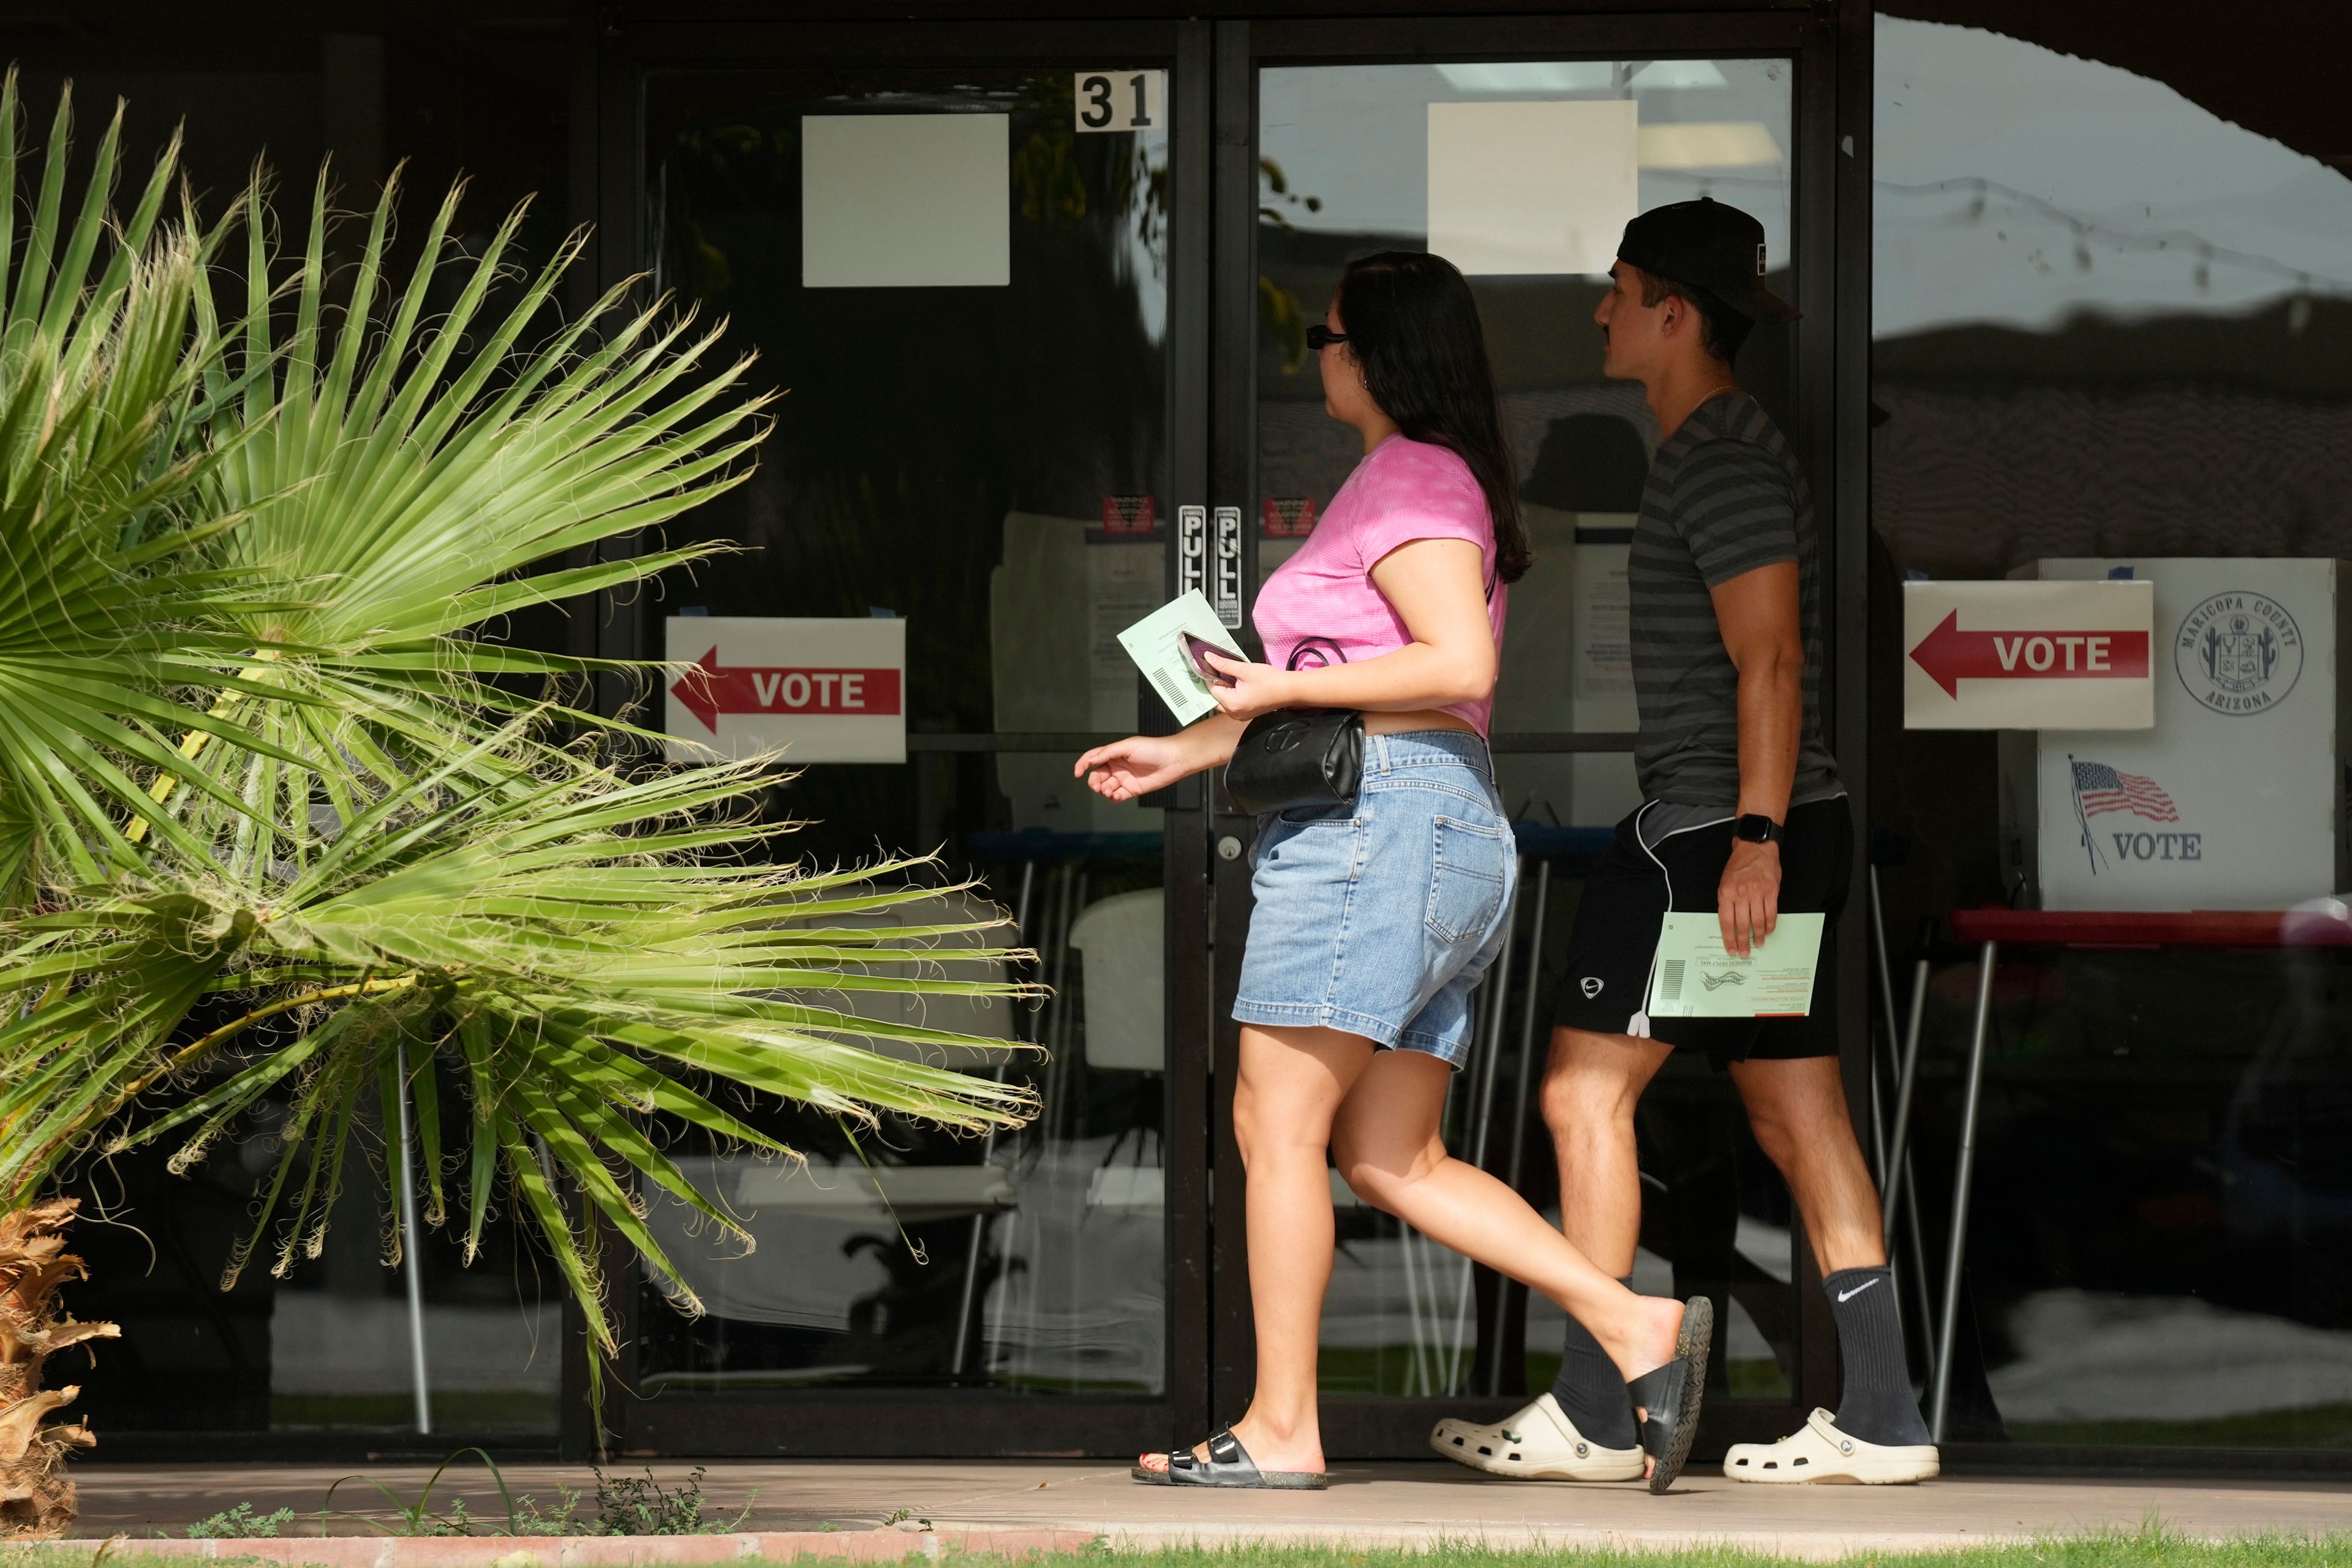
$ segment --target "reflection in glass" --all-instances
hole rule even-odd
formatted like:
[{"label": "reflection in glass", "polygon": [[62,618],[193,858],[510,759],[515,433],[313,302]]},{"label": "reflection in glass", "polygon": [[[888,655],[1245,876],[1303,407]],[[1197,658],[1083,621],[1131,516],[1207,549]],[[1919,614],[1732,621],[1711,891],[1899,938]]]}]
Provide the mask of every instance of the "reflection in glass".
[{"label": "reflection in glass", "polygon": [[[1891,613],[1895,574],[1996,578],[2053,558],[2189,558],[2181,574],[2234,586],[2232,559],[2352,555],[2352,181],[2322,147],[2289,147],[2221,119],[2163,81],[1991,32],[1881,16],[1875,26],[1872,521],[1884,553],[1872,614]],[[1993,1014],[1951,1431],[2036,1442],[2338,1447],[2352,1438],[2352,1139],[2342,957],[2323,952],[2014,955]],[[1873,782],[1874,829],[1911,852],[1885,873],[1891,931],[1954,907],[2009,902],[1997,826],[1994,737],[1898,731]],[[2179,796],[2179,829],[2256,824],[2299,838],[2315,881],[2336,865],[2342,780],[2329,762],[2291,763],[2254,724],[2233,732],[2213,792],[2164,766],[2162,722],[2118,757]],[[1975,974],[1955,963],[1934,975],[1917,1173],[1938,1248]],[[2323,696],[2285,725],[2337,727]],[[2271,803],[2293,793],[2319,801],[2296,820]]]},{"label": "reflection in glass", "polygon": [[[1138,683],[1113,635],[1164,596],[1167,529],[1166,132],[1077,133],[1069,73],[961,69],[658,75],[647,86],[649,195],[661,281],[730,321],[786,395],[756,476],[675,531],[738,542],[744,552],[664,585],[670,613],[905,618],[909,759],[904,766],[814,766],[778,790],[771,809],[809,824],[789,844],[821,862],[938,853],[902,873],[934,889],[939,924],[1001,910],[1054,994],[1035,1010],[936,998],[916,1021],[1004,1040],[1010,1060],[936,1059],[1028,1082],[1041,1114],[1017,1133],[962,1139],[894,1120],[863,1130],[801,1110],[768,1110],[761,1123],[805,1158],[775,1163],[709,1147],[681,1152],[751,1229],[757,1247],[739,1257],[679,1205],[652,1198],[650,1220],[708,1310],[693,1320],[648,1302],[638,1373],[647,1392],[859,1384],[1152,1394],[1166,1389],[1160,811],[1106,804],[1073,784],[1068,749],[1009,738],[1139,729]],[[980,964],[940,949],[927,967],[950,976]],[[909,244],[965,250],[908,258]]]},{"label": "reflection in glass", "polygon": [[[187,1169],[174,1169],[168,1147],[121,1152],[76,1184],[87,1215],[105,1205],[139,1216],[137,1225],[78,1225],[71,1244],[92,1275],[73,1299],[77,1317],[121,1323],[124,1336],[73,1375],[84,1391],[77,1405],[103,1431],[159,1433],[362,1432],[395,1436],[414,1430],[415,1408],[404,1272],[384,1267],[382,1225],[389,1196],[373,1109],[339,1159],[318,1157],[317,1181],[335,1184],[324,1240],[314,1253],[298,1245],[280,1277],[267,1245],[224,1289],[225,1276],[251,1237],[254,1184],[279,1155],[269,1129],[284,1120],[284,1102],[260,1106],[252,1135],[213,1144]],[[462,1225],[417,1231],[422,1331],[434,1427],[455,1441],[551,1442],[557,1433],[562,1317],[561,1279],[532,1234],[493,1209],[476,1254],[465,1253]],[[453,1099],[443,1103],[444,1121],[466,1112]]]},{"label": "reflection in glass", "polygon": [[[1516,585],[1494,723],[1497,733],[1633,729],[1622,561],[1656,431],[1638,384],[1603,380],[1592,320],[1624,215],[1707,194],[1748,210],[1764,225],[1775,289],[1790,286],[1790,66],[1769,59],[1510,62],[1283,68],[1261,72],[1260,350],[1257,367],[1261,578],[1286,558],[1360,457],[1350,430],[1322,414],[1319,383],[1306,359],[1305,323],[1320,318],[1348,257],[1382,248],[1430,247],[1431,145],[1453,146],[1443,110],[1510,111],[1479,132],[1481,155],[1527,172],[1522,191],[1507,177],[1490,185],[1486,235],[1497,244],[1550,233],[1561,242],[1538,272],[1473,272],[1538,564]],[[1639,805],[1629,753],[1501,757],[1499,778],[1515,816],[1564,826],[1605,827]],[[1545,128],[1515,121],[1549,105],[1620,106],[1638,131],[1627,148],[1563,140],[1558,157],[1527,151]],[[1787,329],[1759,330],[1741,354],[1741,380],[1787,427],[1791,427]],[[1605,180],[1555,173],[1555,164],[1629,156],[1623,202],[1610,205]],[[1614,224],[1593,251],[1594,273],[1563,271],[1569,226]],[[1557,211],[1561,193],[1597,193],[1580,221]]]},{"label": "reflection in glass", "polygon": [[[1513,592],[1493,727],[1499,737],[1634,730],[1623,561],[1656,433],[1639,385],[1603,380],[1594,312],[1623,222],[1636,210],[1707,194],[1744,207],[1764,224],[1773,289],[1790,290],[1790,65],[1763,60],[1524,61],[1268,68],[1261,72],[1256,555],[1260,580],[1295,552],[1361,455],[1355,431],[1327,416],[1306,342],[1349,257],[1386,248],[1435,248],[1465,268],[1484,320],[1537,563]],[[1639,798],[1628,752],[1505,752],[1496,771],[1526,859],[1511,956],[1478,993],[1477,1046],[1448,1103],[1447,1146],[1507,1178],[1558,1218],[1547,1134],[1533,1109],[1549,1037],[1548,1001],[1559,979],[1583,869]],[[1717,1297],[1719,1392],[1786,1401],[1795,1378],[1788,1199],[1719,1076],[1679,1062],[1660,1076],[1642,1111],[1646,1220],[1637,1287]],[[1323,1385],[1332,1392],[1429,1394],[1541,1391],[1557,1370],[1563,1323],[1552,1304],[1496,1282],[1354,1197],[1335,1177],[1339,1248],[1323,1322]],[[1741,354],[1740,379],[1788,426],[1791,387],[1787,330],[1763,327]]]}]

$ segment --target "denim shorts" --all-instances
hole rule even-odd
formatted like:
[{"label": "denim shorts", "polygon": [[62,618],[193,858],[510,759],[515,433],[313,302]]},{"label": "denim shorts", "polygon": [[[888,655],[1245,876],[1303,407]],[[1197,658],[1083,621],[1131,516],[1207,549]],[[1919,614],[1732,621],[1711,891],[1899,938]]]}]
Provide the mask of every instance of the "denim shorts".
[{"label": "denim shorts", "polygon": [[1324,1026],[1364,1036],[1377,1047],[1426,1051],[1459,1068],[1470,1050],[1470,993],[1503,949],[1517,873],[1516,845],[1497,797],[1486,743],[1469,732],[1439,730],[1366,737],[1363,775],[1354,807],[1302,808],[1261,818],[1254,856],[1254,909],[1233,1017],[1239,1022],[1282,1026]]}]

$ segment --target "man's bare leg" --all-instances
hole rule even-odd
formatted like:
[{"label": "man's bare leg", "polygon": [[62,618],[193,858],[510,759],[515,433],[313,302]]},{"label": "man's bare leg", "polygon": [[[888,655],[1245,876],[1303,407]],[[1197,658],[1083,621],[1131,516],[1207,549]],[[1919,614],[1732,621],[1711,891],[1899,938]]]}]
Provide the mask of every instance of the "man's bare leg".
[{"label": "man's bare leg", "polygon": [[1542,1114],[1554,1141],[1561,1198],[1562,1228],[1569,1240],[1603,1270],[1621,1277],[1632,1272],[1640,1237],[1641,1194],[1633,1113],[1645,1087],[1671,1053],[1670,1046],[1625,1035],[1602,1035],[1560,1027],[1554,1029],[1541,1097]]},{"label": "man's bare leg", "polygon": [[[1567,1238],[1600,1268],[1622,1279],[1631,1277],[1639,1239],[1642,1201],[1633,1117],[1641,1094],[1672,1050],[1660,1042],[1621,1035],[1601,1035],[1561,1027],[1554,1030],[1541,1101],[1545,1121],[1553,1137],[1559,1177],[1562,1227]],[[1616,1369],[1585,1326],[1571,1315],[1566,1330],[1561,1365],[1551,1393],[1580,1434],[1604,1447],[1623,1448],[1635,1441],[1632,1412]]]},{"label": "man's bare leg", "polygon": [[1853,1128],[1836,1057],[1752,1061],[1733,1064],[1728,1071],[1746,1106],[1758,1144],[1783,1174],[1802,1218],[1818,1263],[1823,1273],[1885,1266],[1880,1200]]},{"label": "man's bare leg", "polygon": [[1897,1303],[1883,1246],[1879,1198],[1861,1153],[1847,1107],[1837,1058],[1744,1061],[1730,1068],[1759,1145],[1782,1173],[1801,1215],[1838,1324],[1843,1376],[1836,1423],[1841,1431],[1867,1444],[1905,1447],[1927,1445],[1930,1438],[1912,1393]]}]

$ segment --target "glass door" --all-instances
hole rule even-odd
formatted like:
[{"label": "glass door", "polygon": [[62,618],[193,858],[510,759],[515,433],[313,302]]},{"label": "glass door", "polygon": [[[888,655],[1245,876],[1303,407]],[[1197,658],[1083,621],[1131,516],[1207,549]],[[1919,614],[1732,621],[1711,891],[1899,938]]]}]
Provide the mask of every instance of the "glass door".
[{"label": "glass door", "polygon": [[[927,885],[940,921],[1001,913],[1037,957],[1023,973],[1052,988],[1036,1008],[934,1001],[920,1021],[1039,1049],[947,1063],[1026,1081],[1042,1109],[1031,1126],[982,1141],[892,1120],[862,1131],[793,1108],[758,1107],[763,1127],[806,1155],[799,1164],[697,1146],[681,1162],[749,1226],[756,1250],[720,1245],[684,1206],[648,1194],[650,1225],[709,1309],[690,1318],[641,1287],[614,1419],[618,1448],[734,1454],[1070,1453],[1127,1450],[1202,1406],[1207,983],[1201,790],[1112,806],[1071,780],[1074,755],[1094,742],[1168,724],[1114,638],[1171,593],[1181,527],[1202,499],[1197,174],[1203,122],[1179,27],[914,26],[631,27],[614,36],[601,71],[635,130],[604,202],[636,229],[605,246],[650,269],[655,289],[729,328],[716,354],[759,353],[755,383],[782,391],[756,473],[670,531],[731,546],[717,562],[674,575],[628,625],[646,655],[738,663],[726,639],[790,635],[845,647],[903,647],[900,730],[879,761],[808,728],[768,809],[803,824],[788,849],[814,866],[906,862],[886,875]],[[997,970],[941,949],[935,973]]]},{"label": "glass door", "polygon": [[[1043,1110],[1020,1134],[968,1141],[895,1123],[855,1142],[824,1118],[768,1111],[807,1165],[757,1164],[721,1148],[684,1150],[760,1241],[738,1257],[656,1204],[651,1217],[709,1308],[689,1320],[646,1289],[632,1292],[614,1447],[714,1454],[1133,1454],[1238,1416],[1253,1373],[1239,1162],[1227,1112],[1237,1031],[1226,1018],[1248,927],[1249,819],[1218,809],[1210,779],[1115,808],[1072,787],[1070,760],[1093,741],[1171,722],[1111,640],[1147,607],[1195,585],[1243,625],[1259,584],[1311,530],[1352,464],[1345,431],[1323,417],[1303,339],[1351,254],[1436,248],[1470,272],[1488,331],[1538,564],[1515,590],[1494,739],[1525,866],[1511,956],[1481,996],[1477,1052],[1449,1108],[1450,1142],[1547,1208],[1558,1200],[1537,1109],[1554,978],[1587,867],[1633,795],[1622,556],[1654,434],[1637,389],[1602,380],[1590,317],[1619,226],[1637,207],[1710,192],[1764,220],[1777,288],[1809,310],[1798,330],[1758,332],[1739,369],[1810,460],[1828,515],[1830,32],[1796,13],[1497,22],[614,24],[598,43],[600,269],[609,280],[640,271],[761,357],[755,380],[785,391],[753,477],[670,530],[737,546],[638,605],[612,605],[583,652],[692,658],[747,623],[793,622],[824,637],[903,639],[903,750],[857,761],[814,751],[768,809],[805,824],[792,848],[821,865],[906,858],[945,916],[996,908],[1015,923],[1053,999],[1035,1010],[968,1010],[951,1021],[1040,1051],[1013,1058]],[[1651,1092],[1642,1125],[1650,1194],[1639,1285],[1718,1297],[1723,1344],[1707,1441],[1780,1435],[1806,1404],[1835,1398],[1825,1313],[1785,1197],[1721,1081],[1676,1065]],[[1334,1457],[1420,1456],[1433,1415],[1501,1415],[1550,1380],[1559,1315],[1336,1190],[1342,1248],[1325,1328],[1326,1436]],[[578,1376],[566,1382],[567,1444],[587,1445]]]},{"label": "glass door", "polygon": [[[1301,544],[1361,454],[1354,430],[1328,417],[1306,341],[1349,258],[1387,249],[1434,250],[1468,274],[1483,316],[1537,564],[1512,590],[1493,742],[1523,867],[1511,950],[1477,993],[1476,1046],[1446,1110],[1448,1147],[1505,1179],[1556,1220],[1559,1194],[1538,1103],[1555,985],[1585,874],[1618,819],[1637,805],[1624,574],[1628,541],[1657,429],[1637,384],[1604,380],[1593,317],[1624,221],[1646,207],[1708,194],[1762,220],[1776,289],[1796,298],[1798,271],[1828,265],[1795,171],[1805,46],[1796,26],[1731,20],[1513,24],[1507,34],[1453,27],[1440,48],[1413,23],[1226,25],[1219,35],[1220,142],[1253,151],[1219,163],[1217,500],[1235,508],[1245,595]],[[1647,1094],[1640,1118],[1645,1212],[1637,1289],[1716,1297],[1719,1323],[1707,1441],[1784,1434],[1810,1402],[1834,1403],[1834,1369],[1806,1348],[1818,1296],[1784,1185],[1754,1143],[1727,1082],[1699,1060],[1673,1062]],[[1422,1456],[1435,1415],[1496,1419],[1549,1386],[1561,1352],[1561,1312],[1357,1200],[1334,1173],[1339,1251],[1321,1330],[1326,1450],[1337,1457]],[[1216,1416],[1237,1416],[1250,1389],[1249,1322],[1237,1154],[1219,1114]],[[1225,1017],[1247,929],[1250,819],[1220,813],[1216,893],[1221,1113],[1239,1033]],[[1811,429],[1827,378],[1802,374],[1796,329],[1764,328],[1741,353],[1740,380],[1792,435]],[[1828,333],[1827,310],[1802,330]]]}]

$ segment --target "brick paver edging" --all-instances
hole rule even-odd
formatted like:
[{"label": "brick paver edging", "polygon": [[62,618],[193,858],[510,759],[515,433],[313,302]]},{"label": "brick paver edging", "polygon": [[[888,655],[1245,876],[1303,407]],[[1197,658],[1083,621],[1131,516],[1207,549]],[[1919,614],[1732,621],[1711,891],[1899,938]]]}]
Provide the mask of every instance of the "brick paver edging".
[{"label": "brick paver edging", "polygon": [[692,1536],[246,1538],[194,1540],[120,1536],[110,1541],[68,1540],[39,1543],[45,1556],[75,1557],[110,1546],[108,1555],[257,1561],[296,1568],[688,1568],[744,1559],[895,1562],[909,1558],[939,1559],[947,1552],[1014,1559],[1035,1553],[1066,1553],[1084,1550],[1098,1539],[1097,1531],[1076,1530],[951,1528],[937,1531],[883,1528],[859,1531],[743,1533]]}]

